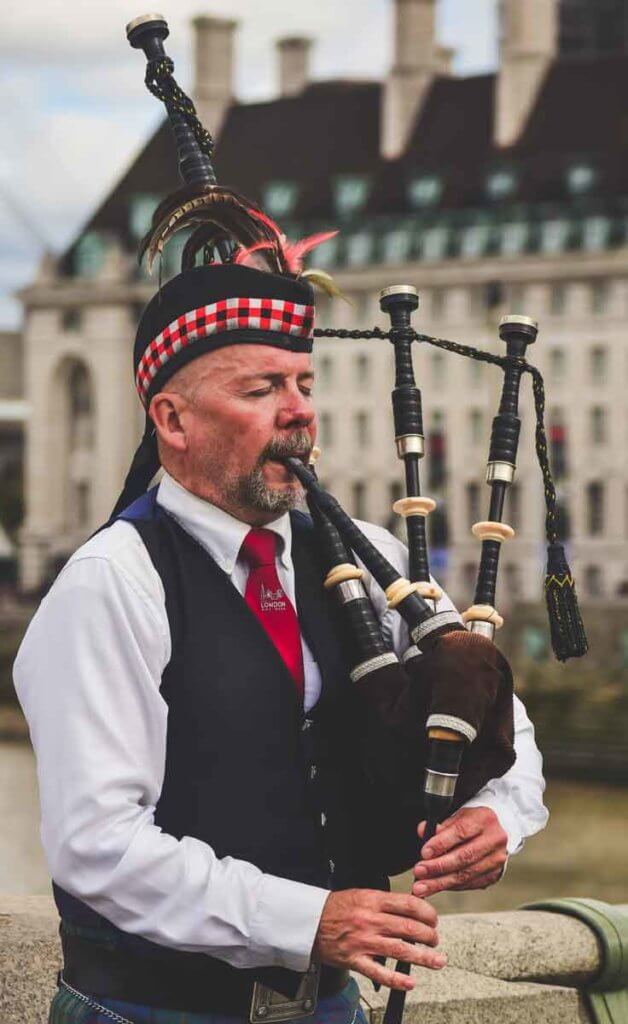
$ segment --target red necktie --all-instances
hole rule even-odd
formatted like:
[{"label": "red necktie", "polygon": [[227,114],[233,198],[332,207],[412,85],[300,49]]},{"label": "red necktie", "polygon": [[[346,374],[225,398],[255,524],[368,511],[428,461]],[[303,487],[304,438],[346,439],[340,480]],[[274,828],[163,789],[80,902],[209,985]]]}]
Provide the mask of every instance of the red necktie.
[{"label": "red necktie", "polygon": [[300,631],[296,612],[284,591],[278,577],[275,564],[277,536],[271,531],[257,528],[249,531],[242,545],[240,554],[250,566],[244,597],[247,604],[263,626],[285,663],[295,683],[301,703],[304,695],[304,675]]}]

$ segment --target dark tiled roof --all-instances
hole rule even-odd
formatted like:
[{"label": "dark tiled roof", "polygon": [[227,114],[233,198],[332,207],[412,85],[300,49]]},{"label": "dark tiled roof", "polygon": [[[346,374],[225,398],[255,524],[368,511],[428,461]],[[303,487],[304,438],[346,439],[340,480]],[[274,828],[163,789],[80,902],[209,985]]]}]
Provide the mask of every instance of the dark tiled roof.
[{"label": "dark tiled roof", "polygon": [[299,96],[259,104],[239,105],[232,108],[224,124],[216,154],[216,170],[219,181],[237,188],[253,199],[261,200],[260,185],[271,180],[296,180],[301,185],[297,217],[312,217],[327,214],[331,208],[330,180],[332,176],[347,173],[375,173],[379,164],[379,113],[382,89],[378,83],[340,81],[312,84]]},{"label": "dark tiled roof", "polygon": [[[375,82],[333,81],[310,84],[299,96],[262,103],[234,104],[227,114],[215,153],[218,180],[260,201],[263,184],[273,180],[294,180],[300,187],[295,219],[316,221],[335,226],[339,218],[333,208],[331,187],[336,174],[365,174],[373,182],[365,214],[393,214],[408,211],[407,184],[412,177],[437,173],[445,186],[437,210],[475,209],[487,206],[486,179],[489,171],[507,167],[517,172],[517,190],[510,203],[534,204],[574,202],[565,185],[566,169],[579,160],[591,161],[598,171],[596,187],[581,205],[627,195],[628,117],[624,99],[628,92],[628,55],[591,58],[564,58],[551,67],[522,135],[515,146],[499,151],[492,142],[496,75],[436,79],[431,86],[404,155],[390,162],[379,157],[381,85]],[[178,184],[175,153],[169,127],[164,122],[84,229],[116,233],[131,247],[128,225],[128,201],[137,193],[165,194]]]}]

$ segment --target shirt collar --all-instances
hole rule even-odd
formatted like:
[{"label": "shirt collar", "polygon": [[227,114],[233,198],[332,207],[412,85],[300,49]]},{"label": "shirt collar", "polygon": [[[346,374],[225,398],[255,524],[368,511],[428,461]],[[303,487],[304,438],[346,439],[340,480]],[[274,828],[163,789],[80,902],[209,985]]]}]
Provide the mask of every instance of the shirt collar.
[{"label": "shirt collar", "polygon": [[[224,572],[232,575],[242,543],[251,528],[250,524],[244,523],[218,507],[192,493],[164,472],[157,494],[157,503],[172,515],[186,531],[194,537],[211,555]],[[290,568],[292,533],[289,513],[284,514],[264,527],[279,536],[281,542],[278,547],[278,559],[285,570]]]}]

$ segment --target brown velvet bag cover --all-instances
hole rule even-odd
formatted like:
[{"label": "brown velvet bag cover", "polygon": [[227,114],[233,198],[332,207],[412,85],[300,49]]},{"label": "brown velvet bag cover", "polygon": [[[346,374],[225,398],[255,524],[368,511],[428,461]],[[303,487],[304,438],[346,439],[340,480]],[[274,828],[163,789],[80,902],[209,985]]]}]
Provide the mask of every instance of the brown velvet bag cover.
[{"label": "brown velvet bag cover", "polygon": [[431,714],[443,714],[462,719],[477,730],[477,738],[466,746],[454,800],[455,809],[475,794],[491,779],[504,775],[514,763],[513,678],[508,662],[492,641],[463,629],[458,629],[434,638],[423,654],[408,661],[405,666],[389,666],[360,680],[356,685],[361,695],[364,719],[362,760],[372,783],[388,792],[390,798],[405,805],[415,805],[419,814],[424,771],[428,754],[427,720]]}]

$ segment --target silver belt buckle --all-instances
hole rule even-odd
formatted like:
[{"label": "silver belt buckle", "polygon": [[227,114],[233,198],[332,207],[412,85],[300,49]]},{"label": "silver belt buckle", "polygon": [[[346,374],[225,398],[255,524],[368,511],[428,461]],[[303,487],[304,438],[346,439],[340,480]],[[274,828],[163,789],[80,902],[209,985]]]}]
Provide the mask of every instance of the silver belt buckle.
[{"label": "silver belt buckle", "polygon": [[320,964],[312,964],[303,976],[294,1000],[287,1000],[284,995],[258,982],[254,986],[249,1019],[252,1024],[289,1021],[313,1014],[316,1010],[319,984],[320,980]]}]

